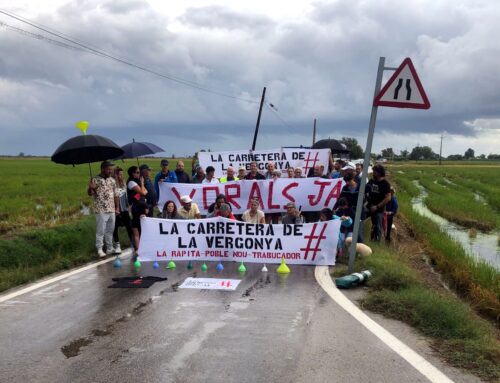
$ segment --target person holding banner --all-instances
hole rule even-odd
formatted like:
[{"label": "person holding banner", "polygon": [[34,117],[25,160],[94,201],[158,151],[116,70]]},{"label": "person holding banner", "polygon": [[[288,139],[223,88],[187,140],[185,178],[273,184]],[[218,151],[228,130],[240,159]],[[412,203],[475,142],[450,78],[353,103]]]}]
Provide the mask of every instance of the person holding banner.
[{"label": "person holding banner", "polygon": [[156,174],[155,177],[154,182],[154,186],[156,193],[157,196],[161,195],[160,194],[159,187],[159,183],[162,182],[174,183],[178,183],[178,181],[175,172],[171,171],[168,170],[169,162],[167,159],[162,159],[160,164],[161,166],[161,171]]},{"label": "person holding banner", "polygon": [[202,182],[202,184],[218,184],[220,183],[218,179],[214,177],[215,172],[215,168],[212,166],[208,166],[206,169],[206,175],[205,179]]},{"label": "person holding banner", "polygon": [[191,183],[189,175],[184,171],[184,162],[181,160],[179,160],[176,165],[175,175],[176,175],[179,184],[180,183]]},{"label": "person holding banner", "polygon": [[190,183],[201,184],[205,178],[205,174],[203,168],[199,165],[197,165],[194,170],[194,174]]},{"label": "person holding banner", "polygon": [[192,202],[192,199],[188,196],[190,195],[186,195],[181,197],[182,207],[178,209],[178,213],[181,218],[186,219],[200,219],[201,217],[200,211],[198,206],[197,204]]},{"label": "person holding banner", "polygon": [[219,179],[220,183],[224,183],[232,181],[239,181],[239,178],[234,176],[235,172],[234,168],[231,166],[230,165],[227,169],[227,175],[222,177]]},{"label": "person holding banner", "polygon": [[258,172],[258,166],[256,162],[255,161],[250,163],[250,171],[245,177],[246,180],[265,180],[266,178],[265,176]]},{"label": "person holding banner", "polygon": [[246,175],[246,170],[244,166],[240,166],[238,169],[238,176],[239,180],[241,180],[245,179]]},{"label": "person holding banner", "polygon": [[252,199],[252,200],[250,204],[250,209],[246,210],[243,214],[242,216],[242,220],[247,223],[248,223],[259,224],[257,223],[264,224],[265,222],[265,216],[264,212],[258,209],[259,205],[259,200],[257,199]]},{"label": "person holding banner", "polygon": [[217,210],[213,216],[216,217],[221,217],[233,220],[237,220],[236,219],[232,213],[229,205],[225,203],[223,203],[222,205],[221,203],[220,209]]},{"label": "person holding banner", "polygon": [[276,167],[274,163],[273,162],[269,162],[267,165],[267,171],[264,176],[265,176],[265,179],[275,179],[275,175]]},{"label": "person holding banner", "polygon": [[172,200],[170,200],[165,203],[163,208],[161,217],[165,219],[184,219],[177,213],[177,208],[175,204]]},{"label": "person holding banner", "polygon": [[294,169],[293,167],[289,167],[288,166],[287,171],[288,178],[294,178]]},{"label": "person holding banner", "polygon": [[300,224],[304,223],[304,218],[301,214],[300,210],[296,208],[295,204],[294,202],[290,202],[286,204],[287,209],[287,213],[283,216],[282,221],[283,224]]},{"label": "person holding banner", "polygon": [[216,197],[216,201],[209,206],[207,218],[212,218],[210,217],[216,216],[217,211],[221,208],[222,204],[227,204],[230,208],[232,211],[231,207],[227,201],[226,197],[224,194],[220,194]]},{"label": "person holding banner", "polygon": [[294,170],[294,177],[292,178],[305,178],[302,174],[302,168],[298,167],[297,166]]}]

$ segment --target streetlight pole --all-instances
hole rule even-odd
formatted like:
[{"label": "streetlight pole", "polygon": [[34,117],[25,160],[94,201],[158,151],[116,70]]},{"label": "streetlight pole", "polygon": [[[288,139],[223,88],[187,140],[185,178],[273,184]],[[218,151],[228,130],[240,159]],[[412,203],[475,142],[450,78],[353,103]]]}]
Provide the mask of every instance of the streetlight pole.
[{"label": "streetlight pole", "polygon": [[252,147],[252,151],[255,150],[257,137],[260,124],[261,117],[263,105],[265,99],[266,87],[265,88],[264,86],[259,109],[258,117],[255,130]]}]

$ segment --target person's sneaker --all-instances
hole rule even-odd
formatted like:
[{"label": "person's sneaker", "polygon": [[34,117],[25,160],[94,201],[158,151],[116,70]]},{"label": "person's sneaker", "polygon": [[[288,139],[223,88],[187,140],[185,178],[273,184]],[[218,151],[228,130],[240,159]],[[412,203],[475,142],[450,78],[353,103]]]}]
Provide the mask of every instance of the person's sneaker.
[{"label": "person's sneaker", "polygon": [[102,257],[106,257],[106,253],[101,249],[98,249],[97,251],[97,255],[102,258]]},{"label": "person's sneaker", "polygon": [[110,255],[114,254],[114,249],[112,248],[110,248],[106,250],[106,255]]},{"label": "person's sneaker", "polygon": [[120,254],[122,252],[121,247],[119,243],[117,243],[114,248],[114,249],[113,253],[116,254]]}]

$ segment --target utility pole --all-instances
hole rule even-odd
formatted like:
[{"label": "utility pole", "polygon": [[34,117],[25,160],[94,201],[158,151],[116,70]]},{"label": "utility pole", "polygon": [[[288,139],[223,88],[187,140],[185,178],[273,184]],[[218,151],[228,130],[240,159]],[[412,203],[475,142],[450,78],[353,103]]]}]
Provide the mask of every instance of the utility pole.
[{"label": "utility pole", "polygon": [[265,88],[264,86],[259,109],[258,117],[255,130],[253,142],[252,147],[252,151],[255,150],[257,137],[260,124],[261,117],[263,105],[265,99],[266,87]]},{"label": "utility pole", "polygon": [[313,127],[313,134],[312,145],[314,146],[316,138],[316,126],[317,120],[315,117]]},{"label": "utility pole", "polygon": [[440,146],[439,161],[439,165],[442,165],[442,146],[443,138],[443,134],[442,132],[440,139]]}]

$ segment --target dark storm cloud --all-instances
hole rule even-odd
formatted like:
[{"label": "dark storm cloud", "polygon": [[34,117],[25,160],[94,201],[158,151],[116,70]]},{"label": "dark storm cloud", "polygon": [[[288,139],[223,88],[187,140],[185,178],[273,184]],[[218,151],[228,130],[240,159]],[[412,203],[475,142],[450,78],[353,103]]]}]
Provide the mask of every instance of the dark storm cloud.
[{"label": "dark storm cloud", "polygon": [[[267,100],[277,106],[278,113],[264,108],[260,144],[267,147],[308,143],[313,119],[318,118],[321,135],[365,137],[367,129],[379,56],[387,57],[386,66],[397,66],[406,55],[412,58],[432,104],[430,111],[379,109],[377,131],[412,134],[446,132],[472,137],[479,134],[475,123],[463,123],[483,118],[498,118],[500,64],[500,52],[494,37],[500,34],[499,7],[492,2],[472,3],[408,1],[403,4],[393,1],[316,2],[300,19],[276,20],[264,14],[251,13],[220,6],[189,8],[177,21],[159,14],[143,0],[109,1],[86,0],[69,2],[52,13],[41,13],[35,20],[100,48],[118,57],[123,57],[168,75],[194,82],[204,87],[258,102],[263,86],[267,86]],[[84,118],[91,122],[90,132],[109,136],[124,145],[134,137],[164,145],[186,153],[204,146],[221,149],[249,147],[259,105],[206,93],[94,55],[59,47],[0,28],[0,127],[6,138],[0,146],[0,153],[26,151],[24,136],[42,135],[32,143],[34,153],[49,153],[54,145],[77,133],[73,123]],[[0,20],[37,33],[41,32],[0,15]]]}]

